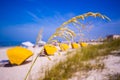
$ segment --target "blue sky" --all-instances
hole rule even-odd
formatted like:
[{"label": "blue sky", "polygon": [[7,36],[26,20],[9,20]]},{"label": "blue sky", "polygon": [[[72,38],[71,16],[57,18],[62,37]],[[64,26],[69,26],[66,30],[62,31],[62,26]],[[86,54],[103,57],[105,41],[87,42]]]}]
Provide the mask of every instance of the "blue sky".
[{"label": "blue sky", "polygon": [[54,32],[56,28],[60,26],[63,22],[75,16],[88,12],[99,12],[103,14],[108,16],[111,20],[111,22],[104,22],[100,24],[99,19],[98,22],[97,28],[92,22],[92,25],[94,25],[94,28],[89,32],[85,34],[85,37],[88,38],[94,38],[103,37],[109,34],[120,34],[120,7],[119,9],[120,1],[118,0],[0,0],[0,42],[7,41],[30,41],[35,42],[38,33],[41,28],[43,29],[43,40],[47,41],[47,40]]}]

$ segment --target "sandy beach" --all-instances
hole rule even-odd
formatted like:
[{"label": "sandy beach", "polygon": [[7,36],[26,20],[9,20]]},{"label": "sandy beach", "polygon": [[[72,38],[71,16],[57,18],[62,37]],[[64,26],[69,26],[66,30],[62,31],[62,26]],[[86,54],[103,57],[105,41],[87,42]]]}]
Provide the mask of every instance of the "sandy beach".
[{"label": "sandy beach", "polygon": [[[18,66],[14,65],[10,65],[6,60],[8,60],[8,58],[6,54],[7,49],[11,47],[6,47],[4,48],[0,48],[0,61],[5,61],[7,62],[0,63],[0,79],[3,80],[24,80],[25,77],[29,69],[31,64],[32,64],[32,61],[36,56],[42,48],[40,47],[35,48],[37,49],[31,48],[27,48],[30,50],[35,53],[34,54],[34,55],[28,59],[22,64]],[[106,75],[111,74],[113,74],[120,73],[119,69],[120,65],[120,56],[110,55],[108,55],[107,58],[103,59],[102,61],[105,65],[105,69],[102,70],[102,72],[98,70],[92,70],[86,73],[87,77],[86,78],[84,74],[81,78],[81,76],[79,72],[77,72],[74,74],[73,75],[69,80],[94,80],[95,79],[99,80],[103,80],[103,79],[107,80]],[[68,55],[65,55],[66,52],[61,52],[61,54],[55,53],[55,55],[53,56],[48,56],[52,59],[50,61],[47,57],[43,56],[38,57],[38,58],[34,66],[33,67],[31,72],[27,79],[28,80],[38,80],[40,78],[44,78],[45,72],[45,70],[51,69],[51,67],[57,63],[62,60],[65,60]],[[120,50],[117,52],[118,54],[120,51]]]},{"label": "sandy beach", "polygon": [[[37,49],[29,48],[28,49],[34,52],[34,55],[25,61],[22,65],[16,66],[17,65],[12,66],[9,64],[7,63],[9,62],[0,63],[0,79],[3,80],[24,80],[25,77],[28,70],[29,69],[32,62],[32,58],[33,60],[37,54],[38,54],[41,49],[42,48],[35,48]],[[66,56],[63,54],[66,52],[62,52],[61,55],[58,55],[57,53],[53,56],[48,56],[52,59],[50,60],[46,57],[42,56],[38,57],[38,58],[31,72],[29,77],[27,78],[30,79],[35,80],[41,77],[41,78],[45,76],[44,75],[46,69],[50,69],[53,65],[61,60],[64,60]],[[1,61],[5,60],[4,61],[8,60],[8,58],[6,54],[7,49],[11,47],[6,47],[4,48],[0,48],[0,61]]]}]

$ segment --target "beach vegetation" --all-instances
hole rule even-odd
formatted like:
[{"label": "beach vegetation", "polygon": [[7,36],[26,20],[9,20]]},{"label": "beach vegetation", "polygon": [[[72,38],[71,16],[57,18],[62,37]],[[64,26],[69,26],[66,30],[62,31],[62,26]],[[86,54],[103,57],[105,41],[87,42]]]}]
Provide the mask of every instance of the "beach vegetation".
[{"label": "beach vegetation", "polygon": [[[100,62],[99,64],[100,58],[98,58],[96,57],[105,56],[111,54],[111,51],[120,49],[120,39],[118,39],[116,40],[111,41],[107,42],[102,43],[104,44],[96,45],[88,45],[90,46],[80,48],[76,50],[74,55],[70,56],[68,56],[66,61],[59,62],[59,63],[54,66],[53,66],[51,70],[46,71],[45,78],[42,80],[66,80],[72,76],[75,72],[82,71],[88,71],[94,69],[100,69],[100,70],[104,69],[104,63]],[[97,64],[93,65],[90,63],[85,63],[85,61],[89,61],[94,59],[97,59],[97,63],[96,61]]]},{"label": "beach vegetation", "polygon": [[[106,16],[99,13],[87,12],[89,13],[87,13],[80,15],[76,16],[65,22],[59,27],[57,28],[55,32],[48,40],[47,44],[50,44],[54,39],[54,38],[58,37],[66,39],[68,41],[73,41],[75,36],[76,36],[76,33],[72,30],[69,28],[67,27],[69,27],[68,24],[71,23],[72,23],[74,27],[76,27],[80,32],[80,30],[79,26],[83,28],[86,27],[77,20],[81,20],[79,19],[83,20],[88,17],[91,16],[97,18],[95,17],[100,17],[100,18],[109,20],[110,22],[110,19]],[[28,76],[32,69],[32,68],[34,65],[36,61],[39,56],[38,54],[35,59],[34,59],[32,64],[31,64],[30,68],[27,73],[27,75],[26,75],[24,80],[26,80]],[[36,45],[41,38],[40,35],[39,34],[36,41]],[[79,53],[82,51],[84,52],[84,50],[79,50],[81,51],[77,50],[79,51],[75,51]],[[41,52],[44,51],[44,47],[40,52],[39,54],[43,53]],[[51,59],[48,57],[47,55],[48,59]],[[63,80],[62,78],[61,80]],[[71,66],[71,63],[70,64]],[[68,66],[69,68],[69,65]],[[71,67],[70,68],[71,70]]]},{"label": "beach vegetation", "polygon": [[108,77],[109,79],[107,80],[120,80],[120,74],[118,73],[114,74],[109,74]]}]

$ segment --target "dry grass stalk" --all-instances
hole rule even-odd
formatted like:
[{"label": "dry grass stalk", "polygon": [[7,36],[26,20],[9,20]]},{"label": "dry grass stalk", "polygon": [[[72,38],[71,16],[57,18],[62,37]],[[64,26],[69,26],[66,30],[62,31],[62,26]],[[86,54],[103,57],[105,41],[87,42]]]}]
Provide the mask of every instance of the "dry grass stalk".
[{"label": "dry grass stalk", "polygon": [[[53,38],[58,36],[61,37],[62,37],[69,41],[69,40],[75,36],[76,34],[75,35],[74,31],[70,30],[71,29],[64,27],[70,23],[74,23],[79,24],[79,25],[84,27],[85,26],[76,20],[80,19],[84,20],[86,17],[90,16],[97,17],[97,16],[103,19],[106,19],[110,21],[110,19],[106,16],[99,13],[87,12],[89,13],[85,13],[85,14],[74,17],[69,20],[65,22],[58,28],[57,28],[55,33],[49,38],[48,42],[52,40]],[[38,57],[39,56],[37,56],[30,67],[30,68],[24,80],[27,80],[27,78],[30,72],[36,61]],[[37,44],[40,38],[40,34],[39,34],[37,39],[36,42]],[[39,54],[41,54],[41,53],[44,49],[43,48]],[[74,26],[78,28],[80,27],[76,26]],[[62,34],[62,32],[63,32],[63,33]],[[49,57],[48,56],[48,58],[49,58]]]}]

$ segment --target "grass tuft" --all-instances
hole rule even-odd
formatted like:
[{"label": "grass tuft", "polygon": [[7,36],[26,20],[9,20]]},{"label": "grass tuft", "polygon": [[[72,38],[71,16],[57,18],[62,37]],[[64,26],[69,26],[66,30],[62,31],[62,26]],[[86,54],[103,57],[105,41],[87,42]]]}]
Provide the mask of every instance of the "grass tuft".
[{"label": "grass tuft", "polygon": [[109,79],[107,80],[120,80],[120,74],[118,73],[114,74],[112,74],[108,75]]}]

